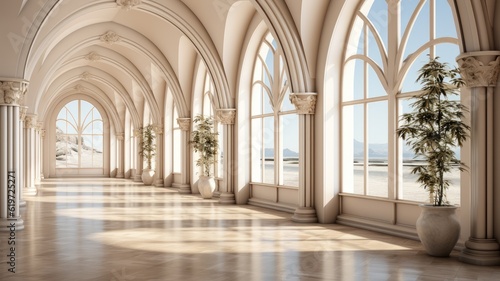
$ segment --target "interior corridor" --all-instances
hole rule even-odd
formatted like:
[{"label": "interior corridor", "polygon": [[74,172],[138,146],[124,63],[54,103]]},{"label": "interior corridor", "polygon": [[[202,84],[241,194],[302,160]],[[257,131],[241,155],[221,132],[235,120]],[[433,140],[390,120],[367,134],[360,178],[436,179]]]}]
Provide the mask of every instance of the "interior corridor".
[{"label": "interior corridor", "polygon": [[123,179],[49,179],[42,182],[37,197],[26,197],[27,205],[21,211],[27,229],[15,232],[15,273],[9,272],[8,255],[12,246],[8,244],[9,232],[0,232],[0,280],[119,280],[375,280],[500,280],[500,266],[485,267],[470,265],[458,261],[458,251],[454,252],[450,258],[434,258],[425,254],[419,242],[335,224],[301,224],[290,221],[290,214],[252,206],[221,205],[213,199],[202,199],[197,195],[181,195],[175,189],[151,187]]}]

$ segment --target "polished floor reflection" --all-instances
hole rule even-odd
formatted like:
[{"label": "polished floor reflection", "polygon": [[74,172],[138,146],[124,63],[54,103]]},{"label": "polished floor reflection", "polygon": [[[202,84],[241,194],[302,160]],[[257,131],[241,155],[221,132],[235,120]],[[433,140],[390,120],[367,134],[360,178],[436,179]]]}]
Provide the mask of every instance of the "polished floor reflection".
[{"label": "polished floor reflection", "polygon": [[117,281],[150,280],[331,280],[500,280],[500,267],[483,267],[459,263],[456,252],[449,258],[432,258],[423,253],[419,242],[339,225],[300,224],[290,221],[290,214],[249,206],[223,206],[212,200],[206,200],[194,195],[180,195],[175,189],[148,187],[126,180],[104,179],[84,179],[74,180],[47,180],[42,184],[36,197],[26,197],[27,206],[21,209],[26,229],[15,233],[16,273],[8,272],[8,232],[0,232],[0,280],[48,280],[52,281],[75,280],[113,280]]}]

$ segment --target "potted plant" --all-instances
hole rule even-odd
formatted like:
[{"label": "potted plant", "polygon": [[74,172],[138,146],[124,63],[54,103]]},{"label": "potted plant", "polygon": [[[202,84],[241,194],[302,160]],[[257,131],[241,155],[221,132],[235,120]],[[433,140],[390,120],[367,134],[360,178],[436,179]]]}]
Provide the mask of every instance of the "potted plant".
[{"label": "potted plant", "polygon": [[211,169],[218,151],[218,134],[214,132],[214,122],[212,117],[204,117],[203,115],[199,115],[194,118],[195,129],[192,134],[192,138],[190,142],[193,146],[194,152],[199,152],[199,157],[195,164],[202,168],[202,174],[199,179],[198,186],[200,193],[203,198],[211,198],[215,188],[215,182]]},{"label": "potted plant", "polygon": [[152,167],[152,160],[156,153],[155,137],[154,128],[151,123],[142,129],[142,138],[141,149],[140,153],[146,161],[147,165],[142,174],[142,180],[145,185],[149,185],[153,184],[155,171]]},{"label": "potted plant", "polygon": [[440,63],[437,58],[431,60],[420,69],[417,81],[422,84],[422,93],[414,97],[414,102],[410,105],[414,111],[402,115],[400,119],[402,124],[397,131],[397,135],[402,138],[415,154],[416,158],[425,160],[425,164],[417,166],[411,172],[418,175],[417,181],[429,194],[430,204],[421,204],[422,213],[417,220],[416,226],[418,235],[428,254],[434,256],[449,256],[459,238],[460,226],[455,214],[457,206],[451,205],[447,202],[446,192],[451,183],[446,177],[448,173],[454,169],[463,171],[467,168],[456,156],[453,148],[461,147],[468,136],[470,128],[463,120],[467,108],[458,101],[450,98],[457,95],[460,87],[464,84],[457,69],[450,69],[446,63]]}]

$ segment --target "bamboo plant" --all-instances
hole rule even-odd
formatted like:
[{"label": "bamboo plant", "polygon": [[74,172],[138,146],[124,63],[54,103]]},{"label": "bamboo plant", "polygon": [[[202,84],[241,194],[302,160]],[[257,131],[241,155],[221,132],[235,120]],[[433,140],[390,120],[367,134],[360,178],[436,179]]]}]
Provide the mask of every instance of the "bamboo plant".
[{"label": "bamboo plant", "polygon": [[199,152],[199,158],[196,163],[197,166],[201,166],[203,170],[204,176],[211,176],[211,167],[214,163],[218,152],[218,133],[214,133],[214,123],[213,118],[209,117],[204,117],[203,115],[199,115],[194,118],[195,129],[192,134],[192,138],[191,143],[195,152]]},{"label": "bamboo plant", "polygon": [[153,156],[154,158],[156,154],[156,146],[154,141],[156,137],[155,134],[154,129],[154,125],[150,124],[148,125],[142,129],[142,149],[140,153],[146,159],[147,163],[147,168],[145,169],[151,169]]},{"label": "bamboo plant", "polygon": [[460,86],[464,84],[456,68],[452,69],[445,63],[439,62],[439,57],[431,60],[420,69],[417,80],[422,86],[421,93],[413,98],[414,102],[410,104],[413,111],[402,115],[400,119],[401,125],[397,131],[397,135],[402,138],[415,154],[415,158],[424,159],[426,163],[413,168],[412,173],[418,175],[417,182],[429,192],[430,203],[435,206],[441,206],[450,204],[446,198],[446,192],[451,182],[444,176],[454,169],[464,171],[466,167],[457,157],[452,149],[462,145],[469,135],[470,128],[464,121],[464,113],[469,110],[456,99],[451,98],[458,95]]}]

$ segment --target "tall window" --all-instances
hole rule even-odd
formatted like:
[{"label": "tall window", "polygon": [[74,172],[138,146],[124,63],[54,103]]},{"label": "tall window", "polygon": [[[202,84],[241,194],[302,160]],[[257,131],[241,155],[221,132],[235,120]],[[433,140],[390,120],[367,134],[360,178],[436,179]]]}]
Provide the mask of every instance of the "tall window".
[{"label": "tall window", "polygon": [[56,168],[103,168],[103,121],[100,113],[92,104],[83,100],[74,100],[65,105],[59,113],[56,122]]},{"label": "tall window", "polygon": [[213,166],[214,172],[215,177],[223,177],[223,132],[222,125],[217,121],[215,117],[214,94],[215,92],[213,83],[208,73],[206,73],[205,77],[202,114],[207,117],[212,117],[214,121],[214,130],[218,135],[218,139],[219,145],[218,154],[215,158],[215,162]]},{"label": "tall window", "polygon": [[298,156],[299,158],[298,142],[299,138],[298,133],[299,123],[295,108],[289,99],[290,87],[282,52],[277,46],[275,40],[269,32],[264,38],[256,58],[253,76],[251,114],[251,127],[252,161],[251,178],[252,182],[298,187],[299,178]]},{"label": "tall window", "polygon": [[[410,171],[415,163],[414,154],[395,135],[400,115],[410,110],[411,97],[419,93],[420,85],[416,81],[419,69],[431,58],[440,57],[440,61],[448,62],[451,66],[456,65],[455,58],[459,53],[457,34],[449,1],[427,0],[402,1],[397,0],[375,0],[363,2],[354,19],[345,55],[342,103],[342,162],[342,188],[343,192],[397,199],[424,201],[428,199]],[[459,203],[459,188],[451,188],[448,200],[452,203]],[[454,183],[458,184],[460,177],[458,172],[450,176]]]}]

